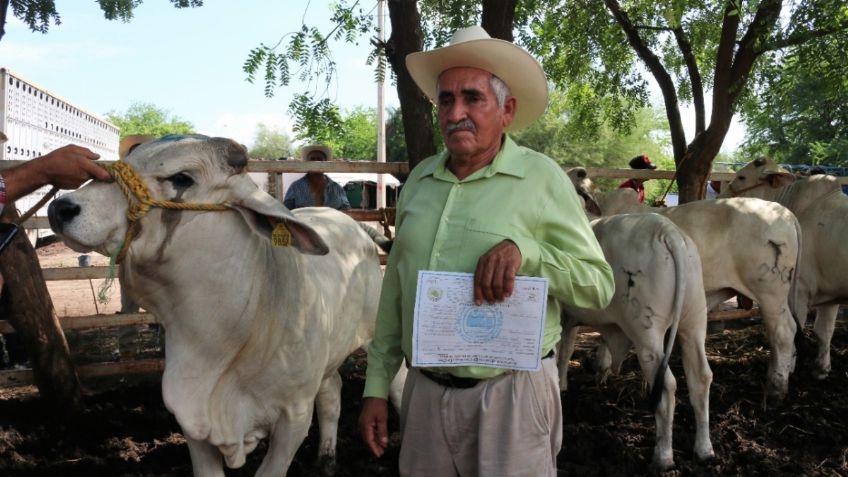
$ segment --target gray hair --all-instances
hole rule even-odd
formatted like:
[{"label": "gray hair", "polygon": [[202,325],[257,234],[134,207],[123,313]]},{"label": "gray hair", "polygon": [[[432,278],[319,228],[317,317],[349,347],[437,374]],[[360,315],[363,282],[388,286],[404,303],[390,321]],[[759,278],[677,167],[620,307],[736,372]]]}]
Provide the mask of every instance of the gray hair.
[{"label": "gray hair", "polygon": [[[492,73],[490,76],[490,84],[495,94],[499,109],[504,109],[506,98],[511,96],[511,91],[508,85],[501,79]],[[438,96],[440,90],[437,77],[436,91]]]},{"label": "gray hair", "polygon": [[492,74],[490,80],[490,84],[493,89],[495,93],[498,105],[500,109],[504,109],[506,98],[511,96],[511,91],[508,85],[496,75]]}]

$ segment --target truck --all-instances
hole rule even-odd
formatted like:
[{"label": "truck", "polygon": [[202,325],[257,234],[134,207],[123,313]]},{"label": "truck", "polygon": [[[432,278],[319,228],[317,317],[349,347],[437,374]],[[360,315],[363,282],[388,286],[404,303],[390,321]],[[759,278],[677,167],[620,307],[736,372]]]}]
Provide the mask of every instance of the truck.
[{"label": "truck", "polygon": [[[94,113],[88,112],[48,90],[39,86],[3,66],[0,70],[0,130],[9,138],[0,148],[0,160],[30,160],[70,143],[89,148],[100,155],[101,160],[117,160],[119,155],[120,128]],[[27,211],[49,192],[50,187],[44,187],[15,202],[21,213]],[[47,230],[29,232],[32,241],[40,235],[50,234]],[[36,216],[46,216],[46,206],[36,211]]]}]

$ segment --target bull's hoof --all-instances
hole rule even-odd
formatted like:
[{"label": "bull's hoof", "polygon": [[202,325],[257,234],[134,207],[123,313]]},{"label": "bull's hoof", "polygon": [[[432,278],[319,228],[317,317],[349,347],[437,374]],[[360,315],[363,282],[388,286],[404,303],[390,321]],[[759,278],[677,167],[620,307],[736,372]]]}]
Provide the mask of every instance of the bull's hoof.
[{"label": "bull's hoof", "polygon": [[715,454],[711,445],[709,445],[704,449],[699,450],[697,446],[694,450],[694,453],[698,462],[703,463],[708,463],[715,459]]},{"label": "bull's hoof", "polygon": [[828,377],[830,369],[823,369],[819,367],[818,367],[812,371],[812,375],[814,379],[819,380],[824,380]]},{"label": "bull's hoof", "polygon": [[681,475],[680,471],[674,467],[674,463],[672,459],[665,459],[661,462],[657,462],[656,458],[652,462],[649,471],[650,475],[660,477],[680,477]]},{"label": "bull's hoof", "polygon": [[319,457],[317,466],[318,470],[318,475],[321,477],[333,477],[336,472],[336,461],[335,457],[325,455]]},{"label": "bull's hoof", "polygon": [[763,407],[766,411],[771,411],[775,410],[780,407],[784,400],[786,394],[768,394],[768,393],[764,396]]}]

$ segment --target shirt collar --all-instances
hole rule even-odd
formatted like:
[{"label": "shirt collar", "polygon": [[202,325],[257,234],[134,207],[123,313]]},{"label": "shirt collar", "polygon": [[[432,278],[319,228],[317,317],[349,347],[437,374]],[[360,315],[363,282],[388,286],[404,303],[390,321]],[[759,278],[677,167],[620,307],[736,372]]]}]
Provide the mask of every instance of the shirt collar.
[{"label": "shirt collar", "polygon": [[[526,160],[521,152],[521,148],[508,135],[504,134],[504,140],[501,149],[491,164],[477,171],[460,182],[466,182],[482,178],[487,178],[499,174],[504,174],[514,176],[518,178],[524,178],[526,171]],[[447,169],[446,164],[450,153],[446,150],[442,150],[431,163],[422,164],[425,168],[422,172],[422,177],[430,175],[437,179],[452,182],[457,182],[456,177]]]}]

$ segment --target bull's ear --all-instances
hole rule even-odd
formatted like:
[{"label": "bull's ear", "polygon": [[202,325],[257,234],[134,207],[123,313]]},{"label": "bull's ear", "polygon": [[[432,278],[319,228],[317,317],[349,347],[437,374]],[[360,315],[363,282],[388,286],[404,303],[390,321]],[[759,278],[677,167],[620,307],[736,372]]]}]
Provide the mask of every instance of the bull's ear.
[{"label": "bull's ear", "polygon": [[790,173],[783,171],[778,172],[772,172],[764,173],[763,179],[768,183],[771,188],[781,188],[789,185],[793,183],[796,179],[794,175]]},{"label": "bull's ear", "polygon": [[276,245],[293,246],[302,253],[313,255],[325,255],[329,252],[329,248],[315,230],[292,214],[285,206],[268,194],[258,188],[246,174],[238,174],[230,177],[227,182],[230,189],[231,197],[229,204],[243,215],[253,231],[273,241]]}]

